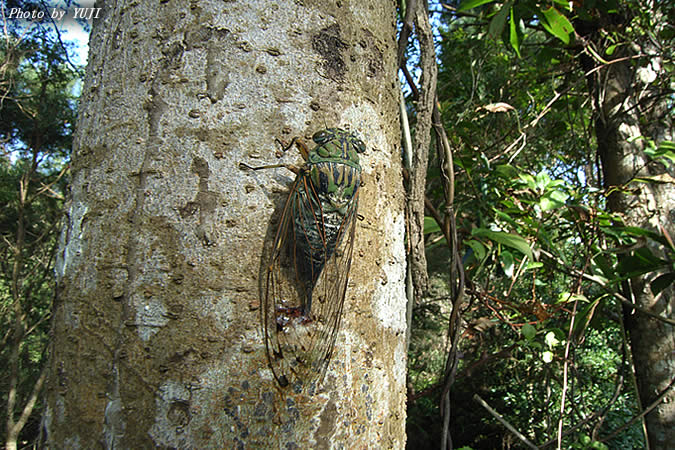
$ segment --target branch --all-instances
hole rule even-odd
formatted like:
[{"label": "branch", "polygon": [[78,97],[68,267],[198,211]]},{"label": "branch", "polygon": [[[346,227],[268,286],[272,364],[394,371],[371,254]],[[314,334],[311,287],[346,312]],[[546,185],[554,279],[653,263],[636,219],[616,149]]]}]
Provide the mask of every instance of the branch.
[{"label": "branch", "polygon": [[638,312],[668,324],[675,326],[675,320],[667,318],[652,312],[633,303],[624,296],[614,290],[603,280],[592,275],[578,271],[577,269],[566,267],[562,261],[552,254],[542,249],[541,250],[540,250],[542,254],[554,262],[560,267],[562,272],[569,275],[580,276],[584,279],[591,281],[600,286],[603,290],[617,299],[623,304],[633,309]]},{"label": "branch", "polygon": [[417,8],[417,0],[409,0],[406,7],[405,16],[399,38],[397,59],[399,67],[404,67],[404,57],[408,42],[409,37],[413,26],[413,15]]},{"label": "branch", "polygon": [[61,33],[58,27],[51,14],[49,14],[49,10],[48,6],[45,2],[41,0],[40,2],[45,12],[45,16],[47,16],[53,27],[59,44],[64,53],[66,61],[70,66],[73,71],[79,72],[77,66],[71,61],[67,50],[63,42],[61,37]]},{"label": "branch", "polygon": [[675,376],[669,384],[657,397],[657,398],[640,413],[634,417],[625,424],[619,428],[609,435],[600,439],[600,442],[604,442],[612,439],[613,438],[625,429],[629,427],[638,420],[639,420],[645,416],[661,403],[665,397],[671,389],[675,384]]},{"label": "branch", "polygon": [[14,422],[11,415],[13,411],[8,411],[8,425],[12,422],[11,428],[7,431],[16,436],[18,436],[19,432],[23,429],[34,408],[37,401],[38,395],[45,381],[47,369],[47,365],[45,364],[38,379],[33,387],[32,391],[28,400],[26,403],[18,420]]},{"label": "branch", "polygon": [[537,124],[551,109],[553,104],[563,95],[570,91],[573,85],[569,85],[560,92],[556,92],[552,99],[548,102],[538,115],[521,129],[519,129],[520,133],[518,137],[502,152],[488,160],[492,162],[506,155],[522,140],[522,143],[518,149],[509,159],[510,164],[525,146],[527,137],[526,131],[531,128],[534,128]]},{"label": "branch", "polygon": [[529,440],[522,434],[519,432],[508,422],[485,402],[478,394],[474,394],[473,399],[486,409],[491,415],[501,423],[512,433],[521,440],[524,444],[533,449],[537,450],[539,448]]},{"label": "branch", "polygon": [[[588,423],[598,417],[604,416],[613,403],[614,404],[620,395],[623,384],[623,378],[619,376],[614,394],[612,398],[602,410],[597,410],[581,421],[570,428],[564,431],[562,434],[563,437],[569,435]],[[545,442],[538,447],[543,450],[544,448],[557,443],[557,437]]]},{"label": "branch", "polygon": [[563,428],[565,413],[566,396],[568,388],[569,358],[570,349],[578,305],[578,300],[575,300],[574,302],[569,325],[567,340],[565,347],[562,389],[560,404],[560,414],[558,423],[557,446],[558,449],[562,449]]}]

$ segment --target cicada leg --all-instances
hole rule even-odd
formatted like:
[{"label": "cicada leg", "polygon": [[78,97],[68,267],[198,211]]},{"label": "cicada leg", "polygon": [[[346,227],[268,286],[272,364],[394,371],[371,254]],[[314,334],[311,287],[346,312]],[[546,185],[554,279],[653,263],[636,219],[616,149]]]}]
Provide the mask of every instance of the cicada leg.
[{"label": "cicada leg", "polygon": [[[298,137],[293,137],[290,143],[286,144],[278,138],[275,139],[280,146],[282,152],[286,152],[295,145],[298,149],[305,162],[308,158],[309,150],[305,143]],[[286,164],[276,164],[260,166],[256,167],[250,166],[244,163],[240,163],[238,167],[242,170],[260,170],[284,167],[296,174],[300,172],[300,167]]]}]

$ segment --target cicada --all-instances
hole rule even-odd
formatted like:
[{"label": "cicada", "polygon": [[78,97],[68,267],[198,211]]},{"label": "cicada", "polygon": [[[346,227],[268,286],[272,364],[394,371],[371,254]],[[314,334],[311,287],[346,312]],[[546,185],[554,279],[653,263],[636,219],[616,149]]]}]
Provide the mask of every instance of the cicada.
[{"label": "cicada", "polygon": [[342,315],[354,244],[354,238],[361,174],[359,154],[365,152],[365,144],[354,133],[337,128],[329,128],[313,134],[314,147],[309,149],[299,141],[294,140],[306,162],[300,167],[286,166],[297,174],[284,207],[269,256],[263,263],[266,277],[262,285],[261,323],[268,360],[275,378],[282,387],[292,382],[309,382],[324,374],[332,356]]}]

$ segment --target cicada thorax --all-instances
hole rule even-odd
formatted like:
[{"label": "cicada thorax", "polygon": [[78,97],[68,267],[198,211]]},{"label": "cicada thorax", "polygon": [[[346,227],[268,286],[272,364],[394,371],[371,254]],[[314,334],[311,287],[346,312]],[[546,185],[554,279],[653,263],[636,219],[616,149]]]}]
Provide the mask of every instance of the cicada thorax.
[{"label": "cicada thorax", "polygon": [[357,167],[337,161],[308,162],[308,170],[298,188],[301,197],[308,199],[299,206],[294,222],[297,249],[300,253],[298,260],[298,275],[304,286],[305,300],[303,304],[303,313],[310,319],[313,292],[318,279],[327,263],[338,249],[347,231],[345,225],[350,224],[355,210],[357,194],[360,182],[360,171]]},{"label": "cicada thorax", "polygon": [[280,384],[285,385],[292,379],[312,378],[306,369],[311,369],[315,374],[323,371],[331,357],[342,313],[351,259],[361,169],[358,154],[366,150],[363,142],[351,133],[340,129],[328,129],[316,133],[313,138],[317,145],[306,153],[306,162],[299,171],[285,206],[275,242],[267,279],[263,323],[268,354],[273,371]]}]

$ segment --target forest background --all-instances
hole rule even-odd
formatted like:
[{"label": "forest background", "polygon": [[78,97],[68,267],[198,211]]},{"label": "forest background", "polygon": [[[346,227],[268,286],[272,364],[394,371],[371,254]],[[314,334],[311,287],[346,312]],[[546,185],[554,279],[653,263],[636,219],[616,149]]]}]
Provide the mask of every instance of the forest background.
[{"label": "forest background", "polygon": [[[431,139],[425,173],[424,263],[411,274],[414,295],[409,325],[407,436],[412,448],[432,448],[451,437],[454,447],[481,448],[505,447],[624,448],[660,448],[673,429],[673,341],[674,221],[673,66],[675,7],[655,2],[554,2],[469,0],[464,2],[430,2],[434,58],[438,68]],[[55,294],[54,262],[68,193],[68,164],[84,67],[75,62],[74,48],[62,38],[60,23],[9,20],[10,8],[41,9],[44,2],[3,1],[3,33],[0,51],[0,235],[0,399],[5,426],[0,431],[7,448],[28,447],[38,443],[52,304]],[[405,112],[416,139],[419,93],[427,48],[405,13],[415,1],[400,4],[401,78]],[[626,173],[612,166],[611,152],[633,155]],[[665,367],[656,375],[641,368],[660,364]]]}]

